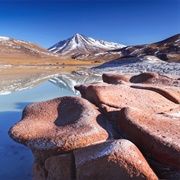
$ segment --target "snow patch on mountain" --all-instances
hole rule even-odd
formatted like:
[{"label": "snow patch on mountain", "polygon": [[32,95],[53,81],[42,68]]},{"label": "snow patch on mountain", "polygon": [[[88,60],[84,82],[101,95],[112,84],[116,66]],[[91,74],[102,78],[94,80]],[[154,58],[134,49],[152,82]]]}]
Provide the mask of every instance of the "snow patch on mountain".
[{"label": "snow patch on mountain", "polygon": [[0,41],[5,41],[11,39],[8,37],[0,36]]}]

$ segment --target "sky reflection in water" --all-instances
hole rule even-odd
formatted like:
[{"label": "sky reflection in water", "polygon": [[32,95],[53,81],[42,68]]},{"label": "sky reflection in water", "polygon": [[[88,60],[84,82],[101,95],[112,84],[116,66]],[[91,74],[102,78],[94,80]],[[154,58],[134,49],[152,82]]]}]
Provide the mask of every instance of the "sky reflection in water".
[{"label": "sky reflection in water", "polygon": [[34,102],[44,101],[50,99],[62,96],[69,96],[73,95],[74,96],[73,92],[63,89],[61,89],[50,82],[46,82],[34,88],[18,92],[13,93],[8,95],[1,95],[0,98],[0,160],[1,158],[0,167],[1,171],[0,172],[0,179],[3,180],[24,180],[24,179],[28,180],[32,179],[32,170],[33,156],[29,148],[17,143],[10,139],[8,132],[11,126],[12,126],[21,119],[22,111],[25,106]]}]

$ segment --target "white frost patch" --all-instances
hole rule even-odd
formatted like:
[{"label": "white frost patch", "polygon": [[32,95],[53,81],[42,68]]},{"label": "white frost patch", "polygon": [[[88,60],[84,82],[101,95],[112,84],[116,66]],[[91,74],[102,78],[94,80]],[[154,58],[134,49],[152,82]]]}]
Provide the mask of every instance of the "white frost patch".
[{"label": "white frost patch", "polygon": [[[111,141],[107,141],[101,144],[98,144],[86,147],[86,151],[84,151],[84,152],[80,150],[80,156],[77,156],[76,165],[77,166],[82,166],[87,162],[92,160],[96,160],[105,156],[107,156],[118,153],[123,157],[123,159],[129,158],[130,156],[137,159],[139,158],[138,151],[135,150],[135,146],[129,141],[128,140],[124,140],[120,139],[122,140]],[[128,153],[127,154],[125,153],[128,149]],[[76,149],[75,151],[75,158],[76,156]],[[96,151],[94,147],[94,146],[96,146]],[[140,163],[141,163],[141,161],[137,162]],[[77,151],[78,153],[78,150]]]},{"label": "white frost patch", "polygon": [[[175,118],[179,118],[180,118],[180,110],[179,112],[171,113],[169,115]],[[180,120],[180,119],[179,119],[179,120]]]},{"label": "white frost patch", "polygon": [[8,37],[7,37],[0,36],[0,41],[4,41],[9,40],[11,39]]},{"label": "white frost patch", "polygon": [[180,39],[177,39],[175,42],[178,43],[176,42],[180,42]]}]

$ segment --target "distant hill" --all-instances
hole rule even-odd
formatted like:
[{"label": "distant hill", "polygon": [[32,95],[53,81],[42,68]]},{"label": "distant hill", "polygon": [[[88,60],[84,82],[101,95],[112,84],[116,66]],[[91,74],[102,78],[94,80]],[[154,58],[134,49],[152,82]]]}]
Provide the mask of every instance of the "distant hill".
[{"label": "distant hill", "polygon": [[128,46],[123,48],[119,48],[114,50],[110,50],[108,51],[95,53],[83,54],[84,53],[75,55],[74,54],[73,58],[81,60],[90,60],[107,61],[116,59],[122,57],[130,57],[134,56],[137,57],[147,55],[153,55],[164,61],[172,62],[180,62],[180,34],[178,34],[176,35],[161,41],[155,43],[149,44],[138,45],[132,46]]},{"label": "distant hill", "polygon": [[103,40],[96,40],[92,38],[79,34],[75,34],[73,37],[66,39],[68,40],[63,40],[54,45],[47,50],[57,53],[58,53],[63,56],[70,56],[84,53],[87,54],[92,53],[103,52],[109,50],[117,49],[118,48],[122,48],[126,46],[124,45],[112,42],[108,42]]},{"label": "distant hill", "polygon": [[36,44],[29,42],[21,40],[16,40],[12,38],[8,37],[4,37],[0,36],[0,58],[25,58],[42,59],[53,59],[58,57],[58,54],[53,53],[41,47]]}]

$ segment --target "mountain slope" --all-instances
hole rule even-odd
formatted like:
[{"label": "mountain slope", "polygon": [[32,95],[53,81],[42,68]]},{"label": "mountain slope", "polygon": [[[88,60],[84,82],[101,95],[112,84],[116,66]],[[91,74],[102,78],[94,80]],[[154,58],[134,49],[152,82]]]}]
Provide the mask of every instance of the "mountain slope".
[{"label": "mountain slope", "polygon": [[53,53],[41,47],[36,44],[29,42],[20,40],[16,40],[8,37],[4,37],[0,36],[0,58],[27,58],[48,59],[57,58],[58,56],[58,54]]},{"label": "mountain slope", "polygon": [[157,57],[148,55],[149,56],[133,57],[124,57],[114,60],[113,60],[92,68],[97,73],[137,73],[154,72],[160,74],[168,74],[180,76],[180,63],[171,62],[167,62],[163,61],[158,58]]},{"label": "mountain slope", "polygon": [[102,53],[80,54],[72,57],[79,60],[92,60],[107,61],[116,59],[121,57],[128,56],[136,56],[153,55],[161,59],[162,60],[172,62],[170,61],[179,62],[180,60],[180,34],[176,34],[178,35],[173,36],[162,41],[156,42],[157,43],[145,44],[141,45],[129,46],[123,48],[112,50],[107,51]]},{"label": "mountain slope", "polygon": [[71,56],[75,54],[81,53],[94,53],[99,52],[120,48],[125,47],[124,45],[116,43],[104,41],[105,40],[95,40],[92,38],[87,37],[79,34],[75,34],[74,36],[66,40],[61,41],[49,48],[48,50],[53,52],[58,53],[62,55]]}]

